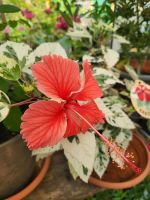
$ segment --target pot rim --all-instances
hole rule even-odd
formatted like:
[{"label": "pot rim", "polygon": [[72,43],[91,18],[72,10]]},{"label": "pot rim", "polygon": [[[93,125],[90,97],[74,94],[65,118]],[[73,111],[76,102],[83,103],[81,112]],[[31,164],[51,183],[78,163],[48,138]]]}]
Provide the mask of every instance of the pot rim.
[{"label": "pot rim", "polygon": [[110,182],[104,181],[100,179],[96,178],[92,176],[89,179],[89,183],[91,183],[99,187],[101,187],[111,189],[124,189],[132,187],[136,185],[142,181],[150,172],[150,152],[149,152],[147,147],[140,135],[134,134],[134,138],[135,136],[136,138],[141,144],[145,148],[147,160],[147,164],[141,174],[134,178],[130,180],[122,182],[114,183],[116,182]]},{"label": "pot rim", "polygon": [[0,148],[4,147],[5,146],[18,140],[21,138],[20,134],[18,134],[8,140],[0,144]]}]

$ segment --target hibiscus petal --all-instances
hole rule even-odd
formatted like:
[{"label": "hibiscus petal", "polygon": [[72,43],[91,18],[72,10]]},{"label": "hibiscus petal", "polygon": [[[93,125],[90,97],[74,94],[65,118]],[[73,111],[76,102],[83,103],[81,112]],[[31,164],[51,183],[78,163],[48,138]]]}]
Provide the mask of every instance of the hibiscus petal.
[{"label": "hibiscus petal", "polygon": [[93,125],[94,124],[100,123],[104,123],[104,119],[103,121],[104,116],[103,112],[100,110],[99,109],[95,103],[96,102],[91,101],[86,104],[82,105],[80,105],[76,103],[70,104],[66,113],[67,119],[68,119],[67,123],[67,127],[66,132],[64,137],[68,137],[70,136],[77,135],[80,131],[85,132],[91,127],[82,119],[72,110],[74,110],[84,117],[90,123]]},{"label": "hibiscus petal", "polygon": [[29,109],[26,110],[22,117],[21,132],[22,136],[26,141],[28,145],[29,149],[33,150],[38,148],[45,147],[50,145],[54,145],[60,141],[63,137],[65,133],[67,124],[66,116],[63,109],[62,104],[60,104],[54,101],[37,101],[39,102],[34,103],[29,106]]},{"label": "hibiscus petal", "polygon": [[90,68],[90,65],[86,59],[83,63],[83,68],[85,76],[83,87],[80,91],[76,92],[73,93],[72,96],[73,99],[85,101],[83,100],[91,100],[102,96],[103,94],[102,90],[100,88],[97,83],[92,74],[92,72]]},{"label": "hibiscus petal", "polygon": [[69,96],[72,91],[77,91],[80,87],[80,77],[78,64],[74,61],[55,55],[51,55],[53,56],[44,56],[42,61],[38,63],[33,65],[32,69],[33,73],[34,76],[37,81],[37,86],[40,91],[48,97],[55,99],[62,99],[66,100]]}]

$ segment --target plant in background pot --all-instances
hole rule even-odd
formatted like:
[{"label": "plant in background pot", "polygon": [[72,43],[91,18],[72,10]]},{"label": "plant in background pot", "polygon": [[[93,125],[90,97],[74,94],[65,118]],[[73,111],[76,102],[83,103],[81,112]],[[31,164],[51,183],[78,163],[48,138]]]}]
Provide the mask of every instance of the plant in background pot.
[{"label": "plant in background pot", "polygon": [[149,57],[150,52],[149,45],[149,37],[150,33],[149,22],[150,18],[148,12],[149,14],[150,9],[148,1],[133,1],[129,2],[126,0],[116,1],[115,4],[115,9],[114,13],[115,19],[115,28],[117,33],[121,35],[126,37],[127,40],[129,40],[130,44],[123,44],[121,50],[121,55],[122,59],[128,59],[131,65],[135,68],[139,75],[141,73],[144,74],[149,74],[150,72],[150,67],[149,69],[150,64]]}]

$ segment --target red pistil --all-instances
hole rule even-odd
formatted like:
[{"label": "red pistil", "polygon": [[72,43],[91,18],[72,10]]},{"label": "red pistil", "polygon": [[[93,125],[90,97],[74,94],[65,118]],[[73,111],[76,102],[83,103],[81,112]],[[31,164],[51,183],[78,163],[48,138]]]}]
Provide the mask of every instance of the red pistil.
[{"label": "red pistil", "polygon": [[107,139],[104,135],[100,134],[92,125],[92,124],[89,123],[88,120],[86,120],[83,116],[73,109],[71,110],[73,111],[82,119],[92,128],[95,132],[103,141],[104,142],[116,152],[127,164],[136,174],[140,174],[141,172],[141,168],[137,167],[133,162],[126,158],[126,156],[125,156],[120,152],[118,147]]}]

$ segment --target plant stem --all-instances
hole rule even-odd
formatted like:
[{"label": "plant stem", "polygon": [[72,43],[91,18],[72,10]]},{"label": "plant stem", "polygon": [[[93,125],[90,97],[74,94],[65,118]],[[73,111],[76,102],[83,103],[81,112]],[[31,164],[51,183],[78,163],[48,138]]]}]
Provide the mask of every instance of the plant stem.
[{"label": "plant stem", "polygon": [[31,99],[32,100],[35,98],[33,97],[32,97],[28,99],[14,104],[11,104],[10,107],[14,107],[23,105],[31,103]]},{"label": "plant stem", "polygon": [[135,173],[140,174],[141,172],[141,168],[138,168],[133,162],[128,159],[120,152],[118,147],[107,139],[104,135],[100,134],[92,125],[89,121],[84,118],[83,116],[73,109],[71,110],[73,111],[82,119],[92,128],[95,132],[103,141],[104,142],[118,154],[128,165]]}]

